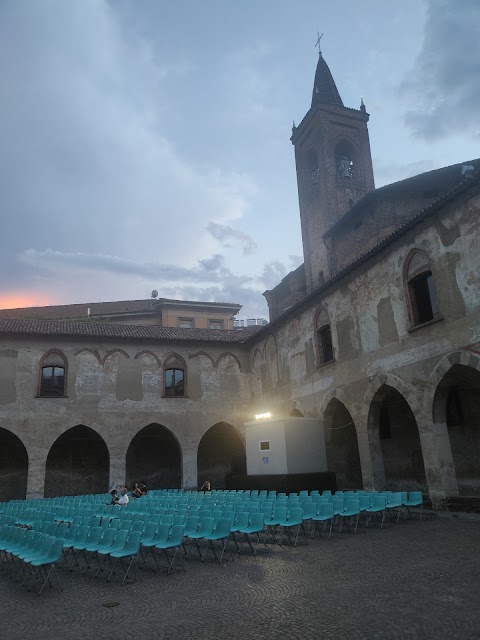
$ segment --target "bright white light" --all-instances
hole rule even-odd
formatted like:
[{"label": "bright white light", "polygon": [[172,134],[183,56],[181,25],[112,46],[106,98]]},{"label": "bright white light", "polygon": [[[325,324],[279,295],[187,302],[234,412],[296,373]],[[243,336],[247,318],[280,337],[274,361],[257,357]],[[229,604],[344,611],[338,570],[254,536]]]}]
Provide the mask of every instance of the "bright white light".
[{"label": "bright white light", "polygon": [[256,414],[255,417],[256,420],[265,419],[271,418],[271,413],[269,412],[264,413]]}]

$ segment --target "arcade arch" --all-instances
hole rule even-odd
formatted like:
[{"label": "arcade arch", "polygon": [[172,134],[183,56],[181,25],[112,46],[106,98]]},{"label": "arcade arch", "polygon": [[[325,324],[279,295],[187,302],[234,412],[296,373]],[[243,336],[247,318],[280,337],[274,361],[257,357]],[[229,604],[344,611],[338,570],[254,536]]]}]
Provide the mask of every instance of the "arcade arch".
[{"label": "arcade arch", "polygon": [[379,454],[377,464],[383,466],[386,489],[406,491],[417,490],[426,491],[427,487],[425,471],[419,433],[416,420],[412,411],[404,396],[398,390],[384,383],[374,395],[369,408],[368,423],[369,437],[373,444],[379,444],[376,448]]},{"label": "arcade arch", "polygon": [[28,467],[28,456],[26,448],[20,439],[12,432],[4,428],[0,428],[0,501],[5,501],[13,499],[22,499],[26,498]]},{"label": "arcade arch", "polygon": [[148,489],[180,488],[182,476],[182,458],[180,446],[176,438],[171,431],[164,426],[153,422],[139,431],[133,438],[128,448],[126,458],[126,467],[127,485],[132,487],[135,482],[141,481],[145,483]]},{"label": "arcade arch", "polygon": [[336,473],[337,485],[339,489],[360,489],[363,485],[361,467],[356,428],[350,413],[343,403],[336,398],[332,398],[325,409],[324,422],[327,462],[328,470]]},{"label": "arcade arch", "polygon": [[219,422],[208,429],[200,441],[197,454],[198,484],[200,488],[205,480],[209,479],[213,488],[227,488],[230,477],[236,475],[244,475],[246,471],[246,458],[245,447],[242,437],[233,426],[225,422]]},{"label": "arcade arch", "polygon": [[454,364],[444,375],[436,389],[433,402],[433,420],[436,425],[445,428],[448,433],[458,489],[460,495],[471,495],[480,494],[480,371],[471,367],[460,364]]},{"label": "arcade arch", "polygon": [[107,445],[103,439],[96,431],[85,425],[78,425],[69,429],[57,438],[50,449],[46,463],[45,488],[44,497],[52,497],[62,495],[77,495],[107,492],[109,487],[109,453]]}]

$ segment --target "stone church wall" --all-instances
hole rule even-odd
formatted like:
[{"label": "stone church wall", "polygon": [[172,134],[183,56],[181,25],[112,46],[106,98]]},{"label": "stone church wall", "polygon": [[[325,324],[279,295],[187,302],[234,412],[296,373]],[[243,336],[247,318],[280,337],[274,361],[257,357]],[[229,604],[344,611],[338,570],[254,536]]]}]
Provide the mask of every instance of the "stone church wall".
[{"label": "stone church wall", "polygon": [[[332,399],[340,402],[351,417],[355,427],[364,486],[380,488],[405,475],[404,460],[405,447],[388,452],[387,442],[380,443],[378,412],[373,409],[383,393],[392,414],[389,418],[391,433],[403,429],[419,439],[418,447],[411,446],[407,456],[410,460],[409,474],[419,489],[429,489],[434,500],[441,500],[445,495],[459,492],[446,418],[433,419],[434,396],[442,375],[455,364],[471,374],[480,367],[480,253],[478,249],[480,197],[476,197],[445,208],[444,212],[420,225],[384,250],[374,263],[360,267],[329,291],[304,306],[282,323],[273,323],[270,329],[272,337],[258,339],[252,350],[251,397],[257,411],[270,411],[275,415],[288,415],[294,408],[307,416],[325,417]],[[403,277],[404,263],[413,247],[424,250],[431,261],[442,319],[411,331]],[[335,360],[318,367],[318,348],[314,325],[319,304],[327,311],[330,320]],[[278,382],[268,373],[272,364],[278,369]],[[267,340],[276,345],[276,354],[267,351]],[[425,470],[425,481],[419,468],[419,455]],[[469,434],[480,445],[478,430]],[[476,466],[476,481],[479,490],[480,467]],[[389,470],[384,463],[383,457],[388,458]]]}]

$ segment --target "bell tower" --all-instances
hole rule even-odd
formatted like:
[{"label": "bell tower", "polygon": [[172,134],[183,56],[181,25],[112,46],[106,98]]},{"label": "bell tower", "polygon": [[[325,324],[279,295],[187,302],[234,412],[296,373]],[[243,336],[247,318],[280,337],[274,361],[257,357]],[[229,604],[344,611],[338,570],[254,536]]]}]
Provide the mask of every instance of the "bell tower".
[{"label": "bell tower", "polygon": [[319,286],[324,280],[334,276],[334,259],[329,251],[328,240],[324,241],[324,234],[353,206],[365,195],[375,188],[367,123],[370,118],[362,101],[359,110],[345,107],[328,66],[320,51],[315,75],[311,107],[298,127],[294,123],[291,139],[295,149],[295,155],[307,293]]}]

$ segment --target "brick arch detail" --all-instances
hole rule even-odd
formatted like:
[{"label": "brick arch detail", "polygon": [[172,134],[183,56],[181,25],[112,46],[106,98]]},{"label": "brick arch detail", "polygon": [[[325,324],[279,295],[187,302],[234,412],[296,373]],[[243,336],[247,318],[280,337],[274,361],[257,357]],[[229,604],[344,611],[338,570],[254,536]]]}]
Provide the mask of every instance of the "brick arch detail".
[{"label": "brick arch detail", "polygon": [[371,404],[374,397],[381,387],[385,385],[391,387],[401,394],[409,406],[415,418],[418,429],[421,422],[419,419],[422,414],[422,407],[415,395],[413,388],[398,376],[391,374],[379,374],[371,378],[369,384],[368,388],[364,396],[364,406],[367,411],[367,418],[370,411]]},{"label": "brick arch detail", "polygon": [[217,368],[220,361],[220,360],[229,356],[233,358],[236,362],[238,366],[240,371],[242,371],[242,367],[240,362],[237,356],[231,352],[222,352],[217,358],[215,367],[216,366]]},{"label": "brick arch detail", "polygon": [[154,358],[157,363],[158,367],[161,368],[162,364],[160,358],[153,352],[149,350],[142,350],[135,355],[135,360],[142,358],[144,357],[142,356],[148,355]]},{"label": "brick arch detail", "polygon": [[97,360],[100,365],[102,365],[102,359],[100,355],[97,350],[89,349],[91,348],[82,348],[75,351],[75,355],[77,356],[85,352],[92,354]]},{"label": "brick arch detail", "polygon": [[349,406],[349,403],[347,397],[344,391],[340,388],[335,388],[326,393],[319,408],[319,416],[323,419],[327,408],[331,400],[335,399],[342,403],[350,414],[355,425],[354,413]]},{"label": "brick arch detail", "polygon": [[434,400],[439,385],[444,377],[453,366],[457,364],[472,368],[480,372],[480,355],[470,350],[459,350],[443,356],[434,368],[430,376],[428,389],[424,396],[424,405],[423,407],[425,415],[432,416]]},{"label": "brick arch detail", "polygon": [[130,358],[129,354],[122,349],[118,348],[116,348],[111,350],[107,351],[102,360],[102,365],[105,365],[106,360],[111,356],[117,353],[119,353],[125,357],[126,358]]},{"label": "brick arch detail", "polygon": [[216,362],[214,358],[208,353],[204,351],[199,351],[188,355],[188,358],[191,359],[199,357],[204,357],[208,359],[211,363],[213,368],[216,368]]}]

